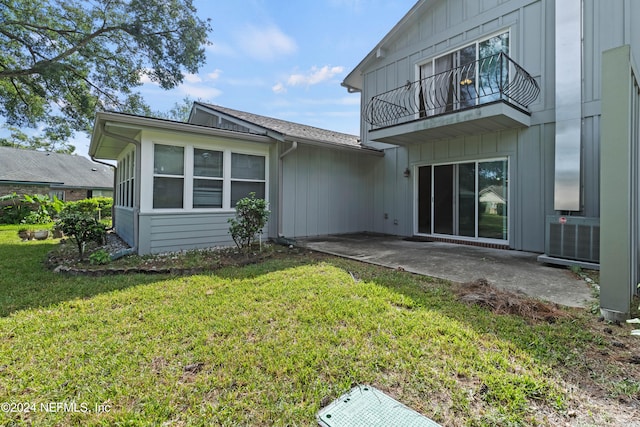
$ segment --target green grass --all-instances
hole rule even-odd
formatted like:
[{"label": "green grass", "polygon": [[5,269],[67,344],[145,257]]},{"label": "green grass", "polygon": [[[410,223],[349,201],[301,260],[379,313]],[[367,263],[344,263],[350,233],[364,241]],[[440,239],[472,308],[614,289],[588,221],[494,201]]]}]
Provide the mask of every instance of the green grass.
[{"label": "green grass", "polygon": [[[324,405],[360,382],[374,385],[444,425],[493,426],[548,425],[532,408],[561,413],[568,398],[554,369],[572,363],[593,338],[575,321],[531,325],[519,317],[493,315],[486,310],[457,303],[446,282],[334,258],[320,262],[300,257],[272,260],[241,268],[228,268],[209,274],[177,277],[131,275],[94,278],[58,276],[44,269],[41,262],[56,241],[20,242],[15,228],[0,225],[0,402],[34,403],[36,411],[12,413],[0,411],[0,425],[302,425],[315,426],[315,413]],[[51,403],[76,404],[78,411],[59,410],[46,413],[41,405]],[[193,372],[184,368],[190,365],[198,366]],[[95,411],[98,405],[109,411]]]}]

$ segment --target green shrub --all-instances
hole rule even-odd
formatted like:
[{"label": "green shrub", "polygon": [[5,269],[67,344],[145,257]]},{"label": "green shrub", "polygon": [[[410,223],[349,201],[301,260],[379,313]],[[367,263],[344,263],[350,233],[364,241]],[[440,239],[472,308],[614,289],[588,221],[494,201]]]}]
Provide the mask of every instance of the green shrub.
[{"label": "green shrub", "polygon": [[15,192],[6,195],[0,196],[0,203],[2,207],[0,211],[0,223],[5,224],[20,224],[25,218],[31,210],[29,206],[25,204]]},{"label": "green shrub", "polygon": [[28,224],[46,224],[52,222],[55,217],[60,213],[64,205],[65,204],[55,196],[51,198],[47,195],[35,194],[33,195],[24,195],[22,201],[31,206],[31,211],[25,216],[21,222]]},{"label": "green shrub", "polygon": [[106,232],[105,226],[98,221],[92,214],[64,210],[61,214],[56,226],[67,236],[76,243],[79,254],[79,260],[83,260],[86,246],[86,244],[93,241],[100,245],[104,243]]},{"label": "green shrub", "polygon": [[104,249],[100,249],[96,251],[89,255],[89,260],[92,265],[105,265],[110,263],[111,261],[111,255]]},{"label": "green shrub", "polygon": [[64,209],[71,212],[90,214],[99,220],[106,218],[110,218],[112,215],[112,211],[113,199],[109,197],[98,197],[94,198],[89,198],[71,202],[67,202]]},{"label": "green shrub", "polygon": [[236,218],[228,218],[230,225],[229,232],[238,248],[244,249],[247,253],[254,242],[257,234],[261,233],[268,219],[270,211],[268,210],[266,201],[255,197],[255,193],[251,192],[248,197],[239,200],[236,205]]}]

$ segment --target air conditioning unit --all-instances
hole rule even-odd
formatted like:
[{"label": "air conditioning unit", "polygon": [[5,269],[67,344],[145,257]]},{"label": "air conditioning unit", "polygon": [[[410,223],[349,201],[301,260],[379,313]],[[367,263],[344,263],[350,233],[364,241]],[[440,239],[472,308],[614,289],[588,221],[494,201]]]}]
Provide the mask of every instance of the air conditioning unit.
[{"label": "air conditioning unit", "polygon": [[545,256],[550,257],[570,260],[583,261],[588,263],[599,264],[600,246],[600,223],[599,218],[570,216],[550,215],[546,217],[546,233]]}]

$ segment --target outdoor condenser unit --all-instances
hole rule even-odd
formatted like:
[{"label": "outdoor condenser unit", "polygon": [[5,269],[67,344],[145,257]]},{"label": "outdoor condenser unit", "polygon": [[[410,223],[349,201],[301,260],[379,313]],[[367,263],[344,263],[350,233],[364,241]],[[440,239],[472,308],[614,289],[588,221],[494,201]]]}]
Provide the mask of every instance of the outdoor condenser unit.
[{"label": "outdoor condenser unit", "polygon": [[571,216],[549,215],[546,222],[546,240],[545,255],[549,257],[589,262],[590,263],[599,264],[600,239],[600,227],[599,218]]}]

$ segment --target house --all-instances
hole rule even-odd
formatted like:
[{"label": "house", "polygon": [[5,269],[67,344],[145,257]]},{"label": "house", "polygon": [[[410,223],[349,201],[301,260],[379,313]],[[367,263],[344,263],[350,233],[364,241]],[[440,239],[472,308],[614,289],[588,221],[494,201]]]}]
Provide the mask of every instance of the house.
[{"label": "house", "polygon": [[640,56],[640,30],[631,17],[640,16],[640,2],[583,0],[420,0],[345,78],[341,85],[361,97],[361,137],[349,136],[197,102],[187,124],[111,113],[98,113],[90,150],[91,156],[118,161],[116,230],[142,253],[231,243],[225,221],[234,214],[233,202],[252,190],[269,200],[272,212],[267,235],[294,237],[365,231],[543,253],[540,261],[601,268],[601,307],[606,319],[626,318],[640,273],[640,94],[636,58]]},{"label": "house", "polygon": [[92,157],[117,161],[116,190],[114,201],[114,226],[117,233],[140,254],[233,245],[227,220],[235,215],[234,207],[237,200],[252,192],[268,201],[271,213],[265,232],[268,237],[314,236],[370,230],[373,220],[370,209],[374,194],[371,172],[384,154],[379,150],[362,146],[358,137],[212,105],[195,102],[188,123],[109,112],[97,113],[89,153]]},{"label": "house", "polygon": [[[640,101],[636,58],[640,57],[640,31],[632,18],[640,15],[640,3],[632,1],[561,0],[420,0],[342,81],[349,92],[361,93],[361,137],[363,145],[382,149],[385,154],[383,171],[375,174],[376,201],[373,205],[374,231],[408,236],[413,235],[544,253],[541,261],[601,267],[602,313],[613,320],[628,315],[631,297],[639,280],[640,233],[639,169]],[[490,195],[501,209],[483,208],[484,199]],[[389,179],[405,175],[408,179]]]},{"label": "house", "polygon": [[39,194],[59,197],[61,201],[72,201],[101,196],[111,197],[113,193],[113,169],[106,165],[92,162],[87,158],[82,156],[5,147],[0,147],[0,195],[12,194],[14,192],[20,196],[25,195]]}]

